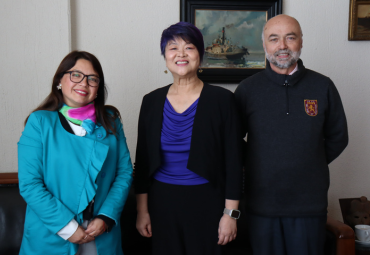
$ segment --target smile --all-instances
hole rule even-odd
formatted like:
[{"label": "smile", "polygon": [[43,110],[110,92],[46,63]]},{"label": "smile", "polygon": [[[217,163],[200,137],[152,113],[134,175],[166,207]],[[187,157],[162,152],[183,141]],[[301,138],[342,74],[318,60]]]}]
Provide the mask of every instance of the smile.
[{"label": "smile", "polygon": [[287,53],[283,53],[276,55],[281,58],[285,58],[289,57],[289,54]]},{"label": "smile", "polygon": [[176,64],[186,64],[190,62],[187,61],[177,61]]},{"label": "smile", "polygon": [[87,95],[87,92],[80,90],[75,90],[75,92],[84,96]]}]

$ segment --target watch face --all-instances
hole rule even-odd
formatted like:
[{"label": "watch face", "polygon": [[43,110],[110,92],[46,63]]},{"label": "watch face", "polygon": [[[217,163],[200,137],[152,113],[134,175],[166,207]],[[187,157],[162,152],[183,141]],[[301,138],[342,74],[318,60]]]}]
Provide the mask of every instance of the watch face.
[{"label": "watch face", "polygon": [[238,219],[240,215],[240,212],[236,210],[232,210],[231,215],[231,217],[236,218]]}]

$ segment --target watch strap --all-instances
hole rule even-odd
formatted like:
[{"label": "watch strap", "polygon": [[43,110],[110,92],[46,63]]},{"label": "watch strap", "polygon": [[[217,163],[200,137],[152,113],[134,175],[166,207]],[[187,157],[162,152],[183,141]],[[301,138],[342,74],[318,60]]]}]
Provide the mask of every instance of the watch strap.
[{"label": "watch strap", "polygon": [[229,209],[225,208],[224,210],[224,214],[226,214],[230,216],[231,218],[238,219],[240,218],[241,212],[238,210],[233,209]]}]

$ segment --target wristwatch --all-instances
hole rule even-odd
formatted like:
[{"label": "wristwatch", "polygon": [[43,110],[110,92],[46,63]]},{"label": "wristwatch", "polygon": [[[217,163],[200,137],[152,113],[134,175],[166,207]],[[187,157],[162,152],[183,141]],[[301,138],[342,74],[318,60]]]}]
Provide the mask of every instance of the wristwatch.
[{"label": "wristwatch", "polygon": [[231,218],[238,219],[240,218],[241,212],[239,210],[231,209],[232,210],[225,208],[223,213],[229,215]]}]

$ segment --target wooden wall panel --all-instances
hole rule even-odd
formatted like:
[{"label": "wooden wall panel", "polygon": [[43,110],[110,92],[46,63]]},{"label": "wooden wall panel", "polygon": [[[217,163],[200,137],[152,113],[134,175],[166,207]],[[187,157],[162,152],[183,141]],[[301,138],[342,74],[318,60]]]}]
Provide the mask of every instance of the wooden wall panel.
[{"label": "wooden wall panel", "polygon": [[18,173],[14,173],[14,172],[12,173],[0,173],[0,184],[11,184],[18,183]]}]

